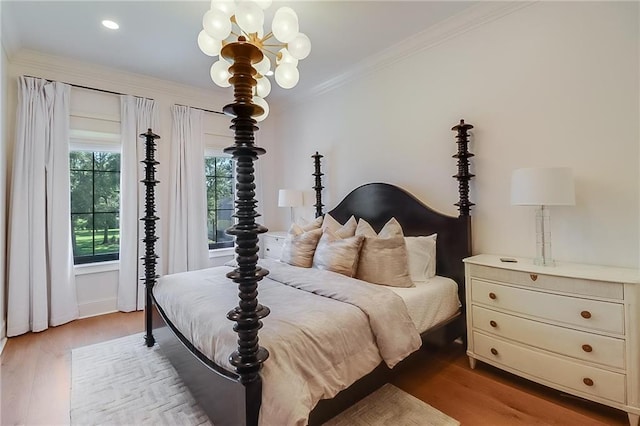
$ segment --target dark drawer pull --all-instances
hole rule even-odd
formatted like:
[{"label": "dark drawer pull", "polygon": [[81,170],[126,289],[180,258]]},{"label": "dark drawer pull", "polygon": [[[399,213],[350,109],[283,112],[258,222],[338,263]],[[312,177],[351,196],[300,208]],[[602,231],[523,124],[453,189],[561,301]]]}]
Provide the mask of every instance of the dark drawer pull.
[{"label": "dark drawer pull", "polygon": [[592,352],[593,349],[592,346],[588,345],[589,344],[586,344],[582,345],[582,347],[583,351],[587,352],[589,352],[587,353]]},{"label": "dark drawer pull", "polygon": [[495,328],[496,326],[497,328],[497,323],[494,321],[492,320],[488,323],[490,323],[490,326]]},{"label": "dark drawer pull", "polygon": [[489,298],[493,300],[495,300],[497,297],[495,293],[491,292],[489,294]]},{"label": "dark drawer pull", "polygon": [[267,246],[266,251],[270,251],[270,247],[269,249]]},{"label": "dark drawer pull", "polygon": [[592,386],[594,385],[594,381],[592,379],[588,378],[584,378],[583,381],[583,383],[587,386]]},{"label": "dark drawer pull", "polygon": [[530,277],[532,281],[536,281],[538,279],[538,275],[536,274],[530,274]]},{"label": "dark drawer pull", "polygon": [[591,313],[589,311],[582,311],[581,314],[582,317],[586,319],[592,318],[590,317],[592,316]]},{"label": "dark drawer pull", "polygon": [[493,355],[498,355],[498,353],[497,349],[493,348],[490,349],[492,350],[490,350]]}]

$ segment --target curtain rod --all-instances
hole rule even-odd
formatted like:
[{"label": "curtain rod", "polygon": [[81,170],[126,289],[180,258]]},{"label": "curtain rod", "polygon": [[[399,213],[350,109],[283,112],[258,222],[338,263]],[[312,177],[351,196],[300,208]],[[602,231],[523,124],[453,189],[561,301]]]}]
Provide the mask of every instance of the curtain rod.
[{"label": "curtain rod", "polygon": [[198,107],[189,106],[189,105],[176,104],[174,105],[181,106],[196,109],[201,110],[205,112],[216,114],[225,115],[223,112],[215,111],[202,108]]},{"label": "curtain rod", "polygon": [[[115,95],[130,95],[128,94],[122,93],[108,90],[95,88],[76,84],[65,82],[61,82],[61,83],[70,85],[70,86],[78,88],[96,91]],[[54,80],[47,79],[45,78],[26,75],[23,76],[25,77],[32,78],[36,78],[45,80],[49,82],[54,82]],[[154,100],[153,98],[149,98],[145,97],[147,99]],[[131,95],[134,96],[136,95]]]},{"label": "curtain rod", "polygon": [[[110,94],[119,95],[129,95],[123,93],[102,89],[95,88],[76,84],[63,82],[61,83],[67,84],[73,87],[84,89],[97,91]],[[202,108],[185,105],[180,104],[176,104],[176,105],[188,107],[201,110],[209,113],[225,115],[223,112],[215,111]],[[41,77],[37,77],[25,75],[24,77],[34,78],[38,78],[43,79],[47,81],[52,82],[53,80],[46,79]],[[154,98],[146,98],[152,100]]]}]

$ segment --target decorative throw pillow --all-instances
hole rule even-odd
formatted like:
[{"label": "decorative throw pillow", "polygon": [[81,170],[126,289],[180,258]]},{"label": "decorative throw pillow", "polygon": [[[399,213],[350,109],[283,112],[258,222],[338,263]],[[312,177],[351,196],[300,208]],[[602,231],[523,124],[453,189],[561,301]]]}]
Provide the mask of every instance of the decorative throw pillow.
[{"label": "decorative throw pillow", "polygon": [[403,237],[404,235],[400,224],[395,218],[391,218],[382,228],[378,234],[366,220],[362,219],[359,220],[356,229],[355,235],[363,235],[366,237],[377,237],[384,238]]},{"label": "decorative throw pillow", "polygon": [[318,228],[306,232],[298,225],[294,223],[291,227],[284,242],[280,261],[299,267],[309,268],[312,266],[313,258],[318,241],[322,234],[322,229]]},{"label": "decorative throw pillow", "polygon": [[327,270],[335,272],[351,277],[355,276],[357,268],[360,249],[364,238],[363,236],[355,236],[342,238],[327,228],[323,231],[322,236],[319,241],[313,258],[313,267],[315,268]]},{"label": "decorative throw pillow", "polygon": [[328,229],[332,231],[337,237],[344,238],[351,237],[355,235],[357,225],[357,221],[354,216],[351,216],[347,222],[343,225],[341,224],[329,214],[326,214],[323,221],[322,226],[323,230]]},{"label": "decorative throw pillow", "polygon": [[405,241],[408,253],[408,264],[411,280],[415,283],[420,282],[424,282],[435,275],[436,267],[436,244],[437,234],[433,234],[429,236],[405,237]]},{"label": "decorative throw pillow", "polygon": [[321,227],[323,223],[323,217],[321,216],[314,219],[314,220],[310,222],[303,218],[300,218],[301,223],[300,221],[299,225],[303,231],[311,231],[309,230],[317,229]]},{"label": "decorative throw pillow", "polygon": [[381,231],[377,234],[366,220],[360,219],[356,230],[356,235],[361,235],[365,237],[360,253],[356,278],[372,283],[398,287],[414,287],[409,274],[407,249],[401,226],[394,217],[386,223]]}]

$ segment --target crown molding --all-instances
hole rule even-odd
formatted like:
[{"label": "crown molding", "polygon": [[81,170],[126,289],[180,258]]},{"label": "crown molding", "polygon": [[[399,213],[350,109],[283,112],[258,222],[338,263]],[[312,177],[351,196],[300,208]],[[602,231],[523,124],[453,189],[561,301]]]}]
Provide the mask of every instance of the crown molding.
[{"label": "crown molding", "polygon": [[30,50],[22,49],[9,59],[9,65],[12,69],[17,70],[16,74],[28,74],[33,76],[85,87],[152,98],[159,95],[168,95],[190,106],[208,109],[212,109],[212,99],[216,106],[229,97],[229,93],[215,88],[209,89],[203,89],[145,75],[133,73],[77,60]]},{"label": "crown molding", "polygon": [[288,102],[296,103],[304,99],[321,95],[344,85],[349,82],[385,68],[399,61],[423,51],[434,47],[448,40],[466,33],[486,24],[536,3],[536,1],[522,1],[492,2],[481,2],[423,31],[355,64],[343,73],[335,76],[309,90],[303,95]]}]

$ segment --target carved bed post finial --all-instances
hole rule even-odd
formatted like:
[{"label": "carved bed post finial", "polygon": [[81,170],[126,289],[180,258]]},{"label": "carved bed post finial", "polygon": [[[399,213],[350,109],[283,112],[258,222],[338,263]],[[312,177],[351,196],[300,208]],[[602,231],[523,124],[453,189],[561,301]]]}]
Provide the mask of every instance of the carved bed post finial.
[{"label": "carved bed post finial", "polygon": [[158,256],[155,251],[155,244],[158,239],[156,235],[156,223],[159,219],[155,214],[155,186],[160,182],[155,177],[156,167],[160,163],[154,159],[155,149],[155,140],[161,137],[152,132],[149,128],[147,132],[139,135],[141,138],[145,138],[145,159],[141,161],[145,166],[145,178],[140,182],[144,183],[146,191],[145,198],[145,216],[140,219],[144,222],[145,235],[143,241],[145,244],[145,255],[141,258],[144,262],[145,273],[144,280],[146,292],[145,315],[145,323],[146,327],[145,342],[148,347],[152,347],[155,343],[155,339],[152,333],[152,290],[159,276],[156,273],[156,266]]},{"label": "carved bed post finial", "polygon": [[[256,84],[254,76],[256,72],[252,65],[262,59],[263,55],[259,48],[249,43],[241,36],[238,41],[227,44],[222,48],[221,55],[233,65],[228,69],[232,76],[229,80],[234,89],[234,102],[225,106],[222,110],[228,115],[233,116],[231,128],[235,132],[234,145],[224,149],[225,153],[231,154],[236,162],[236,184],[235,217],[238,222],[225,231],[230,235],[235,236],[235,252],[238,266],[226,276],[231,279],[239,286],[239,305],[227,314],[228,319],[236,322],[234,329],[238,335],[238,349],[231,354],[229,359],[239,377],[240,382],[246,386],[262,382],[259,373],[263,363],[269,356],[268,350],[258,345],[258,331],[262,326],[261,319],[269,315],[269,309],[258,303],[258,282],[268,274],[267,270],[257,266],[258,256],[258,235],[268,231],[265,227],[256,223],[255,218],[259,216],[256,210],[254,161],[267,151],[254,145],[254,132],[258,129],[254,117],[264,113],[263,107],[252,103],[253,89]],[[257,411],[254,417],[257,423]]]},{"label": "carved bed post finial", "polygon": [[311,156],[314,160],[314,167],[315,167],[313,175],[315,178],[315,184],[313,188],[315,192],[316,196],[316,204],[313,206],[316,208],[315,215],[316,218],[322,216],[323,212],[322,196],[321,192],[323,188],[321,178],[324,175],[321,171],[321,166],[320,159],[324,157],[317,152]]},{"label": "carved bed post finial", "polygon": [[459,209],[459,216],[470,216],[470,208],[476,204],[469,201],[469,181],[475,176],[469,172],[469,159],[475,155],[468,151],[468,130],[473,129],[474,125],[466,124],[462,118],[459,124],[453,127],[452,130],[457,132],[456,140],[457,138],[458,152],[452,157],[458,159],[458,173],[452,177],[458,180],[459,192],[459,201],[455,204]]}]

